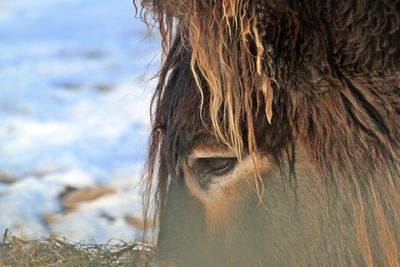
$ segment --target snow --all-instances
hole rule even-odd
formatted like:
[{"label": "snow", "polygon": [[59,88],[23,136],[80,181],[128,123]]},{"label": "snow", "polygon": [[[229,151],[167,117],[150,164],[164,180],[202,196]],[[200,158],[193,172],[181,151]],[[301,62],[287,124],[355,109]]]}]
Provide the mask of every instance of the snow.
[{"label": "snow", "polygon": [[[141,231],[128,224],[123,218],[128,215],[141,216],[141,205],[138,190],[138,183],[145,156],[149,131],[149,106],[154,81],[150,79],[157,70],[160,53],[158,36],[149,34],[142,22],[136,18],[132,1],[86,0],[1,0],[0,5],[0,228],[0,233],[8,228],[15,234],[21,234],[28,240],[54,234],[76,241],[106,242],[111,239],[133,240],[139,236]],[[78,188],[105,186],[115,189],[116,193],[103,196],[88,202],[83,202],[75,211],[63,212],[62,193],[68,188]],[[1,173],[11,176],[12,182],[1,182]],[[56,219],[49,223],[44,220],[45,214],[53,214]]]}]

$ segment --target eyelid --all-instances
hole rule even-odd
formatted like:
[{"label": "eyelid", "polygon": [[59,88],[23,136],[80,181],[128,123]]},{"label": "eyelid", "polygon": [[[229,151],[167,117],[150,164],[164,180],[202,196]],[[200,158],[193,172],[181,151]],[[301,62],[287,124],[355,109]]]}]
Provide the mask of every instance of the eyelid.
[{"label": "eyelid", "polygon": [[191,152],[188,158],[189,160],[193,160],[201,158],[236,158],[236,154],[230,151],[215,151],[211,150],[207,151],[201,150],[195,150]]},{"label": "eyelid", "polygon": [[218,153],[212,152],[214,153],[208,152],[204,152],[200,153],[193,153],[190,155],[189,156],[187,160],[188,166],[193,166],[193,165],[197,160],[202,159],[221,158],[236,158],[236,155],[232,153],[227,152],[225,153]]}]

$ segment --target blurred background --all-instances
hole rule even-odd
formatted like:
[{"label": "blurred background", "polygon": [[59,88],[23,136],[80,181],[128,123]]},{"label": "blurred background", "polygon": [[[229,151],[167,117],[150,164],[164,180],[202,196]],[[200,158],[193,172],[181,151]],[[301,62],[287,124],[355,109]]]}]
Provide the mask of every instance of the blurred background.
[{"label": "blurred background", "polygon": [[156,34],[150,35],[143,23],[136,17],[132,0],[115,1],[105,0],[0,0],[0,235],[8,228],[13,235],[34,239],[53,234],[72,240],[103,243],[112,239],[133,240],[141,234],[141,202],[138,184],[145,156],[149,131],[149,104],[155,81],[150,79],[157,70],[160,54],[160,40]]}]

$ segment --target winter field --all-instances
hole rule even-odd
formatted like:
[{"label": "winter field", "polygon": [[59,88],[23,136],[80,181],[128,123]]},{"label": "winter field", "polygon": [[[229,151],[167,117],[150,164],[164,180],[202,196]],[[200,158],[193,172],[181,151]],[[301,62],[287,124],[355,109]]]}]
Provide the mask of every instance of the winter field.
[{"label": "winter field", "polygon": [[135,17],[135,11],[131,0],[116,1],[104,0],[0,0],[0,234],[8,229],[15,235],[30,239],[34,239],[54,234],[75,241],[104,243],[112,239],[131,241],[140,235],[141,201],[138,192],[138,184],[145,156],[149,131],[149,104],[154,82],[150,79],[158,67],[160,42],[158,36],[148,35],[148,31],[141,21]]}]

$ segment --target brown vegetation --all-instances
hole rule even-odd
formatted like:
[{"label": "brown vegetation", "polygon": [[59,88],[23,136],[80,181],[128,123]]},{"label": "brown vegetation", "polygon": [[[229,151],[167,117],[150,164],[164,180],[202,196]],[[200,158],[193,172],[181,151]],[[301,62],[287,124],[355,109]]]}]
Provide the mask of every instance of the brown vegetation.
[{"label": "brown vegetation", "polygon": [[17,267],[30,266],[46,267],[55,266],[69,266],[73,267],[82,266],[134,266],[143,267],[150,266],[152,252],[152,248],[148,244],[138,243],[128,244],[121,242],[116,245],[107,244],[103,245],[95,244],[73,243],[64,239],[50,238],[34,241],[27,241],[11,235],[6,231],[0,244],[0,266],[19,266]]}]

